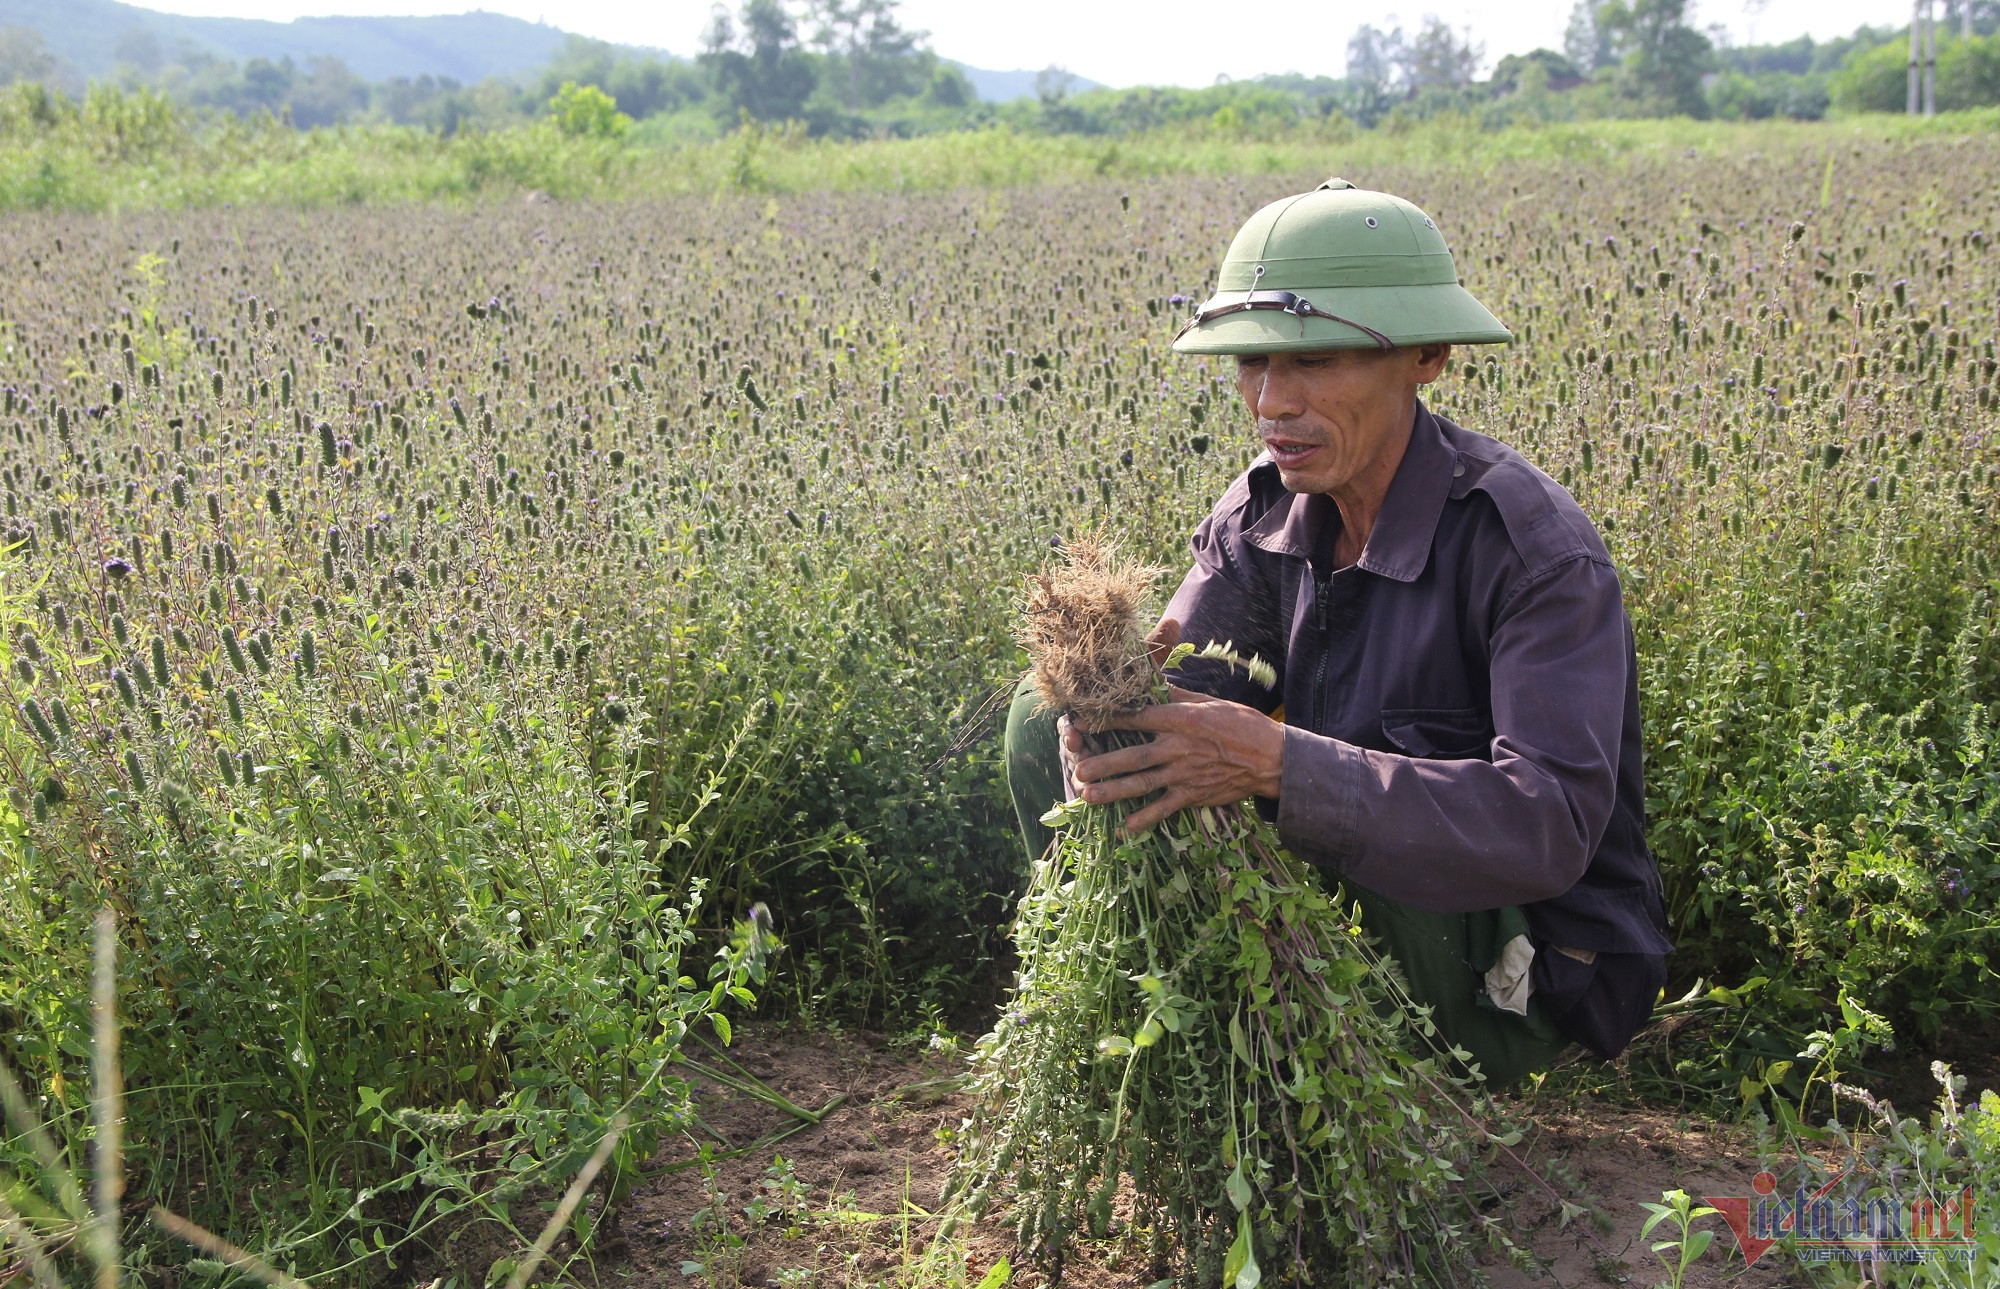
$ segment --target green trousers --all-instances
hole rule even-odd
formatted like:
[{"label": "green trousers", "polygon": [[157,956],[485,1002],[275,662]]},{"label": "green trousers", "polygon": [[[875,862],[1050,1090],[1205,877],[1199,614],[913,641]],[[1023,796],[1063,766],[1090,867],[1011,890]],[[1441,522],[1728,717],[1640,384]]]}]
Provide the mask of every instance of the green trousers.
[{"label": "green trousers", "polygon": [[[1348,899],[1360,907],[1362,924],[1403,971],[1413,1001],[1430,1008],[1433,1020],[1446,1041],[1469,1051],[1491,1088],[1503,1088],[1546,1066],[1569,1045],[1549,1022],[1538,997],[1531,997],[1526,1018],[1497,1009],[1486,996],[1483,977],[1504,944],[1528,928],[1518,907],[1454,915],[1429,913],[1374,894],[1349,883],[1344,888]],[[1024,677],[1010,706],[1005,733],[1005,753],[1010,789],[1030,861],[1044,854],[1054,837],[1040,817],[1063,797],[1059,748],[1054,715],[1036,711],[1038,696]]]}]

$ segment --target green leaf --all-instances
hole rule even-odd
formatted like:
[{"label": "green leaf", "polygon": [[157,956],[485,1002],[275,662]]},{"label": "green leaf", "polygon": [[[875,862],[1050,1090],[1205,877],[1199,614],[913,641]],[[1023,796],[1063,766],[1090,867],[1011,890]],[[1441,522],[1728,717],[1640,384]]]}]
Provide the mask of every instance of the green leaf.
[{"label": "green leaf", "polygon": [[1692,1233],[1687,1240],[1687,1246],[1683,1256],[1684,1263],[1693,1261],[1701,1257],[1714,1239],[1714,1231],[1702,1230]]},{"label": "green leaf", "polygon": [[1229,1035],[1232,1051],[1236,1057],[1246,1065],[1254,1065],[1245,1032],[1238,1016],[1232,1014],[1229,1025]]},{"label": "green leaf", "polygon": [[1337,990],[1349,988],[1363,978],[1368,972],[1367,964],[1357,959],[1344,959],[1331,965],[1326,974],[1328,987]]},{"label": "green leaf", "polygon": [[1228,1176],[1225,1185],[1225,1190],[1232,1204],[1239,1210],[1247,1209],[1253,1197],[1252,1189],[1244,1177],[1240,1161]]},{"label": "green leaf", "polygon": [[975,1289],[1000,1289],[1011,1282],[1011,1266],[1009,1260],[1003,1255],[976,1284]]},{"label": "green leaf", "polygon": [[1239,1213],[1238,1234],[1226,1254],[1222,1272],[1223,1286],[1231,1286],[1252,1256],[1251,1249],[1251,1230],[1248,1212]]},{"label": "green leaf", "polygon": [[1239,1213],[1238,1233],[1225,1258],[1222,1278],[1224,1289],[1256,1289],[1261,1281],[1261,1272],[1254,1255],[1251,1217],[1246,1209]]},{"label": "green leaf", "polygon": [[718,1012],[710,1013],[710,1019],[715,1032],[725,1047],[732,1042],[732,1027],[726,1016]]}]

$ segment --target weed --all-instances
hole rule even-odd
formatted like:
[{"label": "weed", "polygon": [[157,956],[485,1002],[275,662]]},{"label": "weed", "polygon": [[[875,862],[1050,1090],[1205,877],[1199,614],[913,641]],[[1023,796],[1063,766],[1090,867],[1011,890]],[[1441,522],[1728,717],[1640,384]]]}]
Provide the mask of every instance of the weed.
[{"label": "weed", "polygon": [[1665,1289],[1681,1289],[1687,1268],[1702,1256],[1714,1239],[1713,1229],[1692,1230],[1693,1223],[1704,1217],[1717,1216],[1717,1210],[1706,1205],[1696,1206],[1683,1190],[1663,1191],[1660,1204],[1646,1203],[1642,1205],[1650,1215],[1641,1228],[1640,1239],[1648,1239],[1662,1224],[1672,1224],[1673,1238],[1658,1241],[1649,1246],[1670,1274]]}]

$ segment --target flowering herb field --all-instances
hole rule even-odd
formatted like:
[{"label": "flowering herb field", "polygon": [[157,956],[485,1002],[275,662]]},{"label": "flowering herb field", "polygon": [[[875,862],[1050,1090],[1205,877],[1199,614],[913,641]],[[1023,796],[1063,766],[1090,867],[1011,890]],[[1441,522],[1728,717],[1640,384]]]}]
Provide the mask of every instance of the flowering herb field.
[{"label": "flowering herb field", "polygon": [[[765,900],[786,949],[764,999],[817,1014],[908,1015],[978,995],[1026,870],[1000,784],[989,705],[1023,665],[1011,638],[1023,577],[1081,524],[1104,522],[1141,556],[1180,564],[1186,534],[1253,450],[1228,361],[1179,359],[1166,346],[1245,213],[1322,175],[1187,178],[951,195],[680,199],[635,205],[13,216],[0,233],[0,480],[5,489],[8,806],[0,805],[0,1051],[70,1152],[88,1136],[90,919],[108,903],[120,928],[131,1185],[304,1273],[363,1278],[476,1212],[503,1221],[526,1186],[572,1174],[618,1109],[638,1111],[610,1166],[614,1198],[690,1112],[674,1060],[689,1025],[724,1034],[741,1008],[707,975],[724,928]],[[1918,1039],[1991,1007],[2000,772],[1996,764],[1996,335],[2000,146],[1989,139],[1883,143],[1831,137],[1778,152],[1356,172],[1437,215],[1469,286],[1518,332],[1514,348],[1462,353],[1432,396],[1440,411],[1514,444],[1576,494],[1618,558],[1640,642],[1653,830],[1681,951],[1669,963],[1714,1042],[1679,1071],[1734,1098],[1739,1075],[1794,1105],[1884,1022]],[[1824,1024],[1823,1059],[1780,1068]]]}]

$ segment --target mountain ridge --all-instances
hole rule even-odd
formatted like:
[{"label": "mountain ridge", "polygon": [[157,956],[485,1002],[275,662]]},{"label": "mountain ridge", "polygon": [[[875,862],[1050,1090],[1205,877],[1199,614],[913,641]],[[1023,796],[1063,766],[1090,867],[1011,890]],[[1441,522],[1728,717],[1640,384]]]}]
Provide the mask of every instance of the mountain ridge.
[{"label": "mountain ridge", "polygon": [[[151,48],[164,59],[186,46],[226,61],[290,58],[301,65],[316,57],[338,58],[353,73],[370,82],[435,75],[471,84],[493,76],[508,77],[543,66],[571,34],[556,26],[475,9],[459,14],[416,17],[304,17],[288,21],[177,15],[114,0],[65,0],[59,7],[40,0],[0,0],[0,26],[37,30],[48,49],[86,79],[104,79],[116,72],[122,51]],[[963,72],[983,101],[1001,102],[1035,95],[1037,71],[985,69],[946,59]],[[668,52],[621,44],[620,49],[673,58]],[[1072,77],[1072,91],[1099,88],[1095,82]]]},{"label": "mountain ridge", "polygon": [[483,11],[432,17],[320,17],[281,22],[259,19],[195,17],[165,13],[111,0],[67,0],[58,7],[35,0],[0,0],[0,25],[37,30],[48,48],[86,78],[107,78],[117,68],[120,48],[150,35],[160,54],[168,57],[183,44],[227,60],[335,57],[364,79],[379,81],[401,76],[450,76],[467,84],[494,75],[509,75],[541,65],[561,46],[567,34],[556,27]]}]

